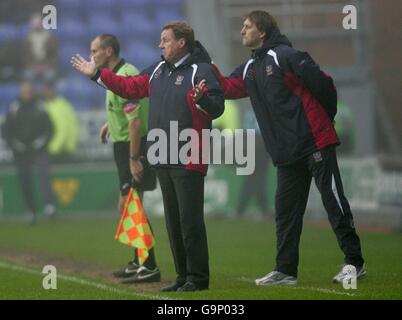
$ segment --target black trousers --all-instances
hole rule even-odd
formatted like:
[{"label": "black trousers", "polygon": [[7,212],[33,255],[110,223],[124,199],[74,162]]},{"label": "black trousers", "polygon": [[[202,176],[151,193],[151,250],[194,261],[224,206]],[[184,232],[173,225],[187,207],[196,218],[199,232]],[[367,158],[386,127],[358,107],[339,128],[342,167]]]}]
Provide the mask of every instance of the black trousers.
[{"label": "black trousers", "polygon": [[46,205],[51,204],[53,206],[54,202],[53,194],[51,189],[49,171],[49,160],[47,152],[48,151],[42,150],[41,151],[25,153],[14,153],[14,158],[16,166],[19,183],[27,207],[31,213],[36,214],[38,207],[35,200],[35,192],[34,177],[35,169],[37,169],[40,185],[40,191],[42,194],[43,199]]},{"label": "black trousers", "polygon": [[277,175],[278,183],[275,202],[277,242],[276,270],[296,277],[299,258],[299,242],[302,229],[303,218],[307,203],[312,178],[314,177],[315,183],[321,195],[323,204],[327,212],[331,226],[336,236],[339,245],[345,256],[345,263],[360,267],[364,262],[361,251],[360,240],[355,231],[351,209],[344,193],[336,156],[335,147],[331,146],[304,158],[293,164],[285,166],[278,167]]},{"label": "black trousers", "polygon": [[178,168],[158,168],[156,171],[161,188],[164,206],[166,224],[177,275],[177,283],[183,283],[187,281],[193,281],[199,288],[206,289],[209,285],[209,274],[208,251],[206,230],[204,220],[204,176],[200,173]]}]

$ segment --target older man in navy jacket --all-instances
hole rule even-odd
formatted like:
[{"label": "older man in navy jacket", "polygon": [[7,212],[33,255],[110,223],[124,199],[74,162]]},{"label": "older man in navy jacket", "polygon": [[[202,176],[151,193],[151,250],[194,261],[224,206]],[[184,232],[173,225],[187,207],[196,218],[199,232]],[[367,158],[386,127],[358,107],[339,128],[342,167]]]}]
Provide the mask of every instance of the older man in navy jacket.
[{"label": "older man in navy jacket", "polygon": [[[87,61],[78,55],[72,58],[72,63],[75,68],[120,96],[129,99],[137,99],[149,97],[149,130],[162,129],[168,136],[167,141],[175,144],[179,148],[166,148],[174,150],[166,155],[167,162],[153,164],[156,169],[162,192],[167,227],[177,275],[176,282],[161,291],[191,291],[209,289],[208,248],[203,214],[204,194],[204,180],[207,170],[207,165],[201,161],[193,161],[194,155],[183,160],[176,152],[185,144],[189,142],[179,139],[180,133],[187,129],[194,129],[200,138],[202,129],[210,129],[212,119],[219,117],[224,111],[224,98],[217,75],[212,67],[209,55],[199,42],[194,40],[194,33],[191,27],[182,22],[173,22],[163,27],[160,46],[164,58],[145,70],[138,76],[125,77],[116,75],[109,69],[97,70],[93,62]],[[205,79],[202,89],[204,93],[202,97],[193,97],[200,79]],[[202,158],[202,142],[201,138],[194,143],[197,155]],[[178,132],[171,137],[170,129],[173,122],[178,125]]]}]

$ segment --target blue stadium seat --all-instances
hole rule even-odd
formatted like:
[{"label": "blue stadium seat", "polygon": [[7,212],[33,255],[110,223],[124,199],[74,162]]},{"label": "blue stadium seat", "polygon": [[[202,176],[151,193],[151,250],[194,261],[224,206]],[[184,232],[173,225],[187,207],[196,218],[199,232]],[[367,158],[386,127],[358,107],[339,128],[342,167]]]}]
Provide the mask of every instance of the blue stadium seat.
[{"label": "blue stadium seat", "polygon": [[185,20],[181,13],[181,9],[168,8],[170,9],[162,10],[155,12],[155,24],[162,26],[172,21],[179,20]]},{"label": "blue stadium seat", "polygon": [[99,9],[100,8],[106,9],[108,10],[113,8],[111,7],[120,6],[120,1],[116,0],[87,0],[82,2],[82,5],[87,7],[90,10],[95,8]]},{"label": "blue stadium seat", "polygon": [[68,9],[75,10],[80,8],[81,6],[82,8],[83,1],[79,0],[57,0],[56,4],[56,8],[61,11],[62,13],[63,9]]},{"label": "blue stadium seat", "polygon": [[152,1],[154,6],[167,6],[171,7],[182,8],[184,3],[184,1],[182,0],[150,0]]},{"label": "blue stadium seat", "polygon": [[101,33],[109,33],[116,34],[121,31],[121,27],[117,21],[112,14],[107,13],[107,11],[98,11],[92,12],[88,19],[88,24],[89,30],[92,36],[95,36]]},{"label": "blue stadium seat", "polygon": [[0,114],[1,114],[5,113],[8,109],[8,108],[12,101],[14,101],[17,97],[19,93],[19,83],[15,82],[11,83],[0,84],[1,99],[0,102]]},{"label": "blue stadium seat", "polygon": [[61,79],[58,84],[58,92],[63,96],[70,100],[77,110],[82,111],[91,109],[95,107],[99,107],[104,105],[105,89],[101,88],[95,83],[91,81],[87,78],[78,74],[78,75]]},{"label": "blue stadium seat", "polygon": [[20,37],[20,32],[19,27],[13,24],[0,24],[0,42],[7,41],[18,40]]},{"label": "blue stadium seat", "polygon": [[21,41],[23,41],[28,35],[30,31],[30,28],[28,23],[23,25],[18,26],[19,33],[18,38]]},{"label": "blue stadium seat", "polygon": [[126,46],[125,51],[126,54],[125,57],[127,61],[135,65],[139,69],[141,70],[160,60],[160,50],[157,46],[146,43],[137,42],[135,43],[131,43]]},{"label": "blue stadium seat", "polygon": [[144,8],[148,6],[150,1],[148,0],[119,0],[119,6],[123,8],[139,7],[143,7]]},{"label": "blue stadium seat", "polygon": [[71,71],[73,69],[70,64],[71,57],[77,53],[88,59],[90,52],[90,44],[88,43],[76,41],[59,41],[59,66],[62,70],[62,72],[72,73]]},{"label": "blue stadium seat", "polygon": [[[111,33],[116,35],[121,43],[121,56],[141,69],[159,60],[161,54],[158,46],[160,39],[160,29],[164,24],[173,20],[182,20],[183,0],[89,0],[85,1],[77,0],[58,0],[56,6],[63,13],[59,15],[59,29],[57,33],[60,48],[59,53],[61,76],[76,77],[77,73],[70,65],[70,57],[78,52],[86,58],[90,55],[89,48],[90,40],[100,33]],[[77,95],[71,97],[77,100],[78,105],[82,107],[87,104],[86,99],[92,99],[98,95],[99,91],[95,94],[89,89],[87,96]],[[92,92],[92,98],[88,96]]]},{"label": "blue stadium seat", "polygon": [[61,41],[68,39],[84,39],[88,36],[88,32],[86,24],[82,20],[79,16],[67,15],[62,15],[58,21],[58,27],[56,31],[56,34]]},{"label": "blue stadium seat", "polygon": [[124,29],[126,36],[135,36],[138,38],[147,38],[155,33],[160,28],[155,25],[151,19],[146,15],[134,12],[126,12],[121,15],[121,24]]}]

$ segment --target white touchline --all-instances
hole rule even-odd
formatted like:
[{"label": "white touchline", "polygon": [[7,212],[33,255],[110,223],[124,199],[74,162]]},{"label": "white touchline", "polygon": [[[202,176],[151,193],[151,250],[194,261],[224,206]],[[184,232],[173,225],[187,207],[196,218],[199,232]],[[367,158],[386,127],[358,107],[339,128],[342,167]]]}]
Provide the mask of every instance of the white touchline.
[{"label": "white touchline", "polygon": [[[58,273],[56,278],[66,281],[68,281],[92,287],[106,291],[119,294],[123,294],[132,296],[136,297],[140,297],[158,300],[173,300],[171,298],[164,296],[155,295],[135,292],[124,290],[119,289],[103,284],[78,278],[78,277],[63,275]],[[43,276],[43,274],[39,271],[25,267],[14,265],[0,261],[0,268],[24,272],[32,274],[39,275]]]},{"label": "white touchline", "polygon": [[[320,288],[311,287],[293,286],[281,286],[279,287],[292,289],[295,290],[299,290],[297,289],[303,290],[319,292],[333,294],[337,295],[354,296],[363,296],[363,295],[344,292],[334,290],[330,289]],[[253,283],[254,283],[254,279],[252,279],[244,277],[237,278],[238,281]],[[280,286],[270,286],[276,288]]]}]

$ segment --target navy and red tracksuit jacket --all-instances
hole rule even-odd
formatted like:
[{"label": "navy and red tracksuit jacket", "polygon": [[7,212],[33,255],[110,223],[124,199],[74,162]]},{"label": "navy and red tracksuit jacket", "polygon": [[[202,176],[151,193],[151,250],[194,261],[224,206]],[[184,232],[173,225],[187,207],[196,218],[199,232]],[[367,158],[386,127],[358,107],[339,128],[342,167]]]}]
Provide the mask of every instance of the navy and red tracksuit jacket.
[{"label": "navy and red tracksuit jacket", "polygon": [[275,29],[260,49],[253,51],[252,58],[238,67],[230,76],[225,78],[214,65],[214,67],[220,80],[222,89],[227,99],[236,99],[249,96],[268,152],[271,156],[274,164],[278,166],[290,164],[327,146],[340,144],[333,123],[337,102],[337,94],[332,78],[325,74],[313,60],[308,53],[295,50],[287,38]]},{"label": "navy and red tracksuit jacket", "polygon": [[[103,85],[116,94],[127,99],[140,99],[149,96],[149,107],[148,130],[161,129],[167,134],[167,162],[163,164],[158,164],[154,167],[166,166],[183,168],[200,172],[206,174],[209,165],[202,163],[202,129],[211,129],[212,120],[220,116],[224,110],[224,98],[218,77],[211,64],[211,60],[208,53],[200,43],[196,41],[195,48],[184,62],[177,67],[164,60],[158,62],[145,69],[139,76],[118,76],[108,69],[104,69],[96,74],[92,79]],[[171,141],[178,145],[178,150],[190,140],[190,137],[185,141],[180,141],[177,135],[170,137],[170,121],[178,121],[178,134],[183,130],[192,128],[197,131],[199,139],[191,140],[195,144],[191,145],[198,150],[199,159],[198,163],[184,163],[180,162],[179,154],[170,154],[170,145]],[[203,96],[196,104],[193,100],[194,85],[204,79],[206,83]],[[153,143],[148,141],[148,149]],[[175,163],[178,158],[178,164]]]}]

